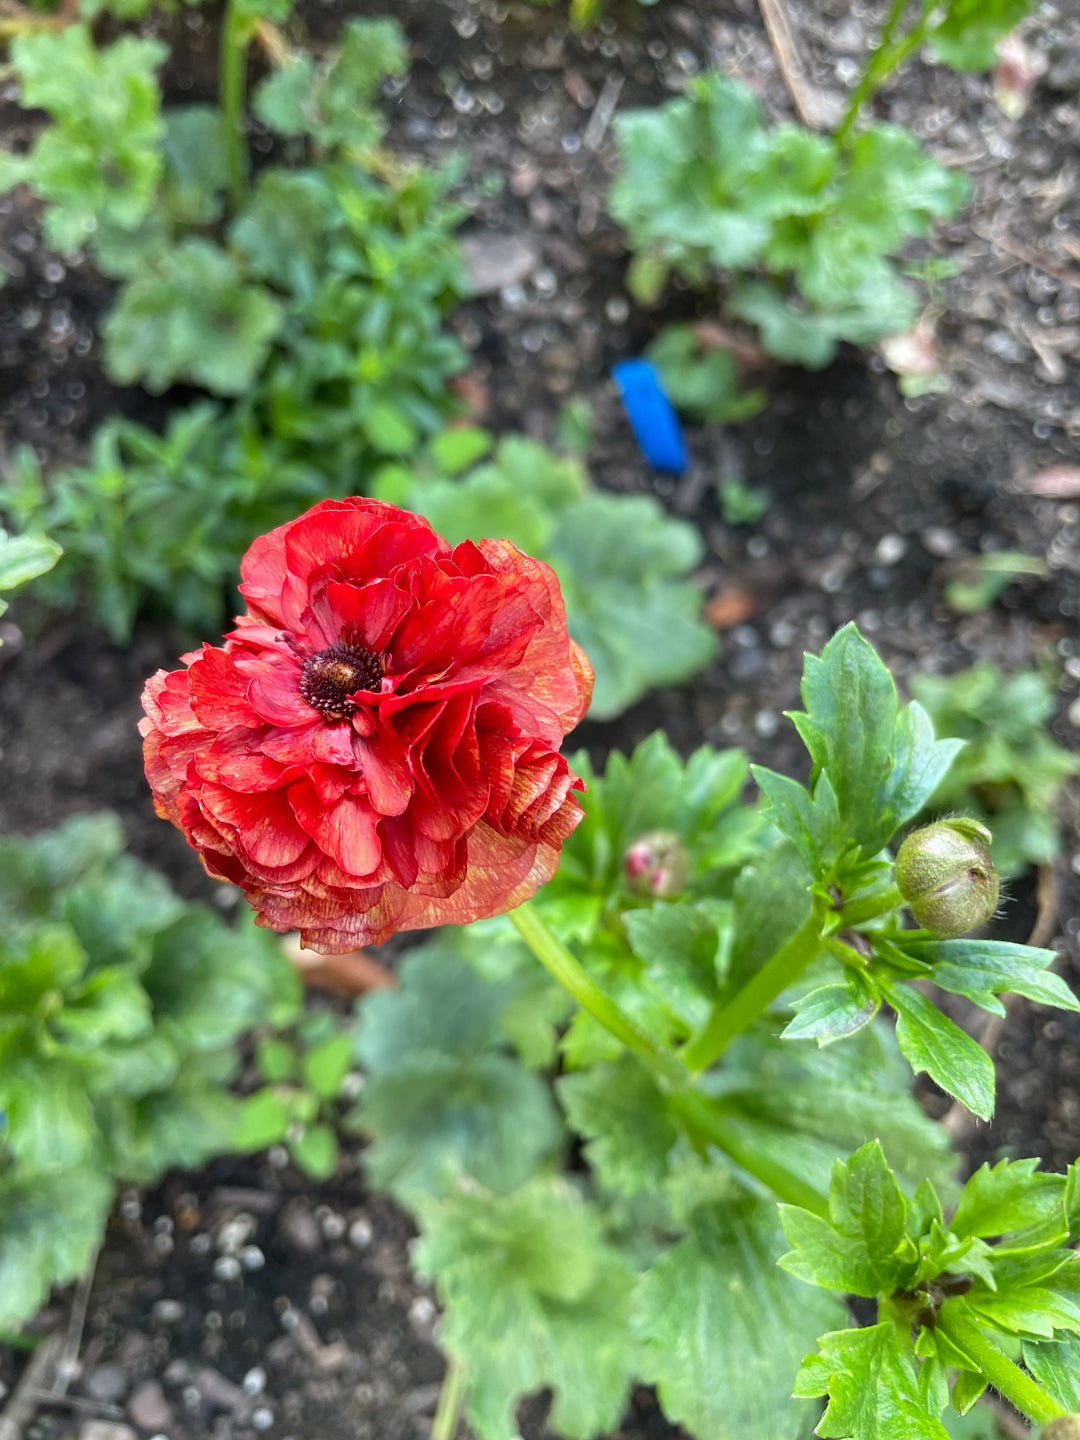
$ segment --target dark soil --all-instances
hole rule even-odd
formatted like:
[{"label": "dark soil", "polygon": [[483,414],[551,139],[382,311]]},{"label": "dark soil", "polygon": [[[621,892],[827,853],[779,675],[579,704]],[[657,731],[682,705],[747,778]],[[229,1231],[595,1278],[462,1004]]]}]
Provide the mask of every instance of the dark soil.
[{"label": "dark soil", "polygon": [[[724,639],[722,658],[692,685],[652,695],[615,724],[586,723],[577,736],[601,757],[663,726],[684,753],[703,742],[744,745],[756,760],[797,773],[803,751],[782,711],[796,703],[802,654],[854,617],[903,682],[913,671],[955,671],[983,656],[1014,670],[1049,656],[1061,680],[1057,739],[1076,747],[1079,727],[1080,503],[1033,498],[1025,483],[1046,466],[1079,462],[1080,216],[1074,149],[1080,136],[1080,18],[1047,4],[1024,33],[1048,64],[1027,116],[1010,122],[995,107],[987,80],[915,63],[880,101],[881,113],[909,125],[976,179],[974,208],[922,247],[958,265],[933,300],[949,392],[905,401],[878,356],[848,355],[823,374],[769,370],[770,407],[749,425],[691,430],[692,468],[678,483],[653,474],[634,448],[607,373],[611,362],[638,350],[672,312],[708,315],[704,302],[678,293],[664,311],[642,312],[625,299],[622,241],[603,210],[614,151],[597,115],[616,90],[618,107],[660,103],[698,69],[715,62],[754,84],[772,115],[787,118],[791,105],[752,0],[643,7],[615,4],[594,34],[570,36],[559,12],[467,0],[407,0],[395,7],[413,42],[413,76],[390,100],[394,144],[434,161],[465,148],[479,287],[494,285],[483,255],[492,229],[527,253],[521,274],[467,304],[451,322],[474,356],[470,393],[489,426],[549,437],[566,398],[586,397],[596,417],[593,478],[616,489],[651,490],[702,526],[710,552],[701,576]],[[260,1163],[221,1162],[200,1175],[173,1177],[151,1196],[122,1196],[97,1270],[69,1402],[41,1409],[34,1440],[70,1433],[89,1417],[135,1425],[141,1435],[401,1440],[428,1435],[441,1373],[431,1295],[408,1274],[409,1223],[388,1203],[367,1194],[352,1160],[324,1187],[304,1183],[273,1154]],[[5,660],[0,674],[0,828],[29,832],[98,805],[119,810],[136,853],[167,871],[185,896],[215,894],[179,836],[154,816],[141,774],[136,723],[143,679],[186,647],[181,637],[146,627],[125,652],[65,620]],[[17,261],[0,301],[0,434],[35,446],[47,462],[77,459],[95,425],[115,407],[153,423],[166,403],[111,387],[101,374],[94,327],[110,292],[83,263],[63,264],[39,246],[34,208],[17,195],[0,199],[0,249]],[[1037,1155],[1058,1169],[1080,1154],[1080,1018],[1017,1002],[997,1042],[999,1114],[961,1135],[966,1166],[1000,1154]],[[1063,810],[1063,856],[1051,878],[1017,884],[1002,930],[1023,939],[1039,917],[1071,983],[1080,985],[1080,796],[1074,787]],[[789,5],[821,103],[837,109],[883,5],[857,21],[842,0]],[[944,604],[941,588],[964,557],[1007,548],[1045,558],[1049,577],[1013,586],[982,615],[959,617]],[[167,22],[177,53],[167,76],[174,97],[201,98],[212,82],[212,35],[199,11]],[[714,501],[717,480],[737,475],[770,493],[770,510],[754,529],[726,526]],[[619,1434],[630,1440],[674,1435],[642,1391]],[[312,42],[330,40],[345,10],[332,2],[305,12]],[[30,133],[14,104],[0,96],[0,123],[18,144]],[[542,1402],[521,1417],[525,1436],[542,1434]],[[11,1382],[23,1362],[8,1352],[2,1373]],[[943,1113],[943,1096],[925,1093],[927,1107]]]}]

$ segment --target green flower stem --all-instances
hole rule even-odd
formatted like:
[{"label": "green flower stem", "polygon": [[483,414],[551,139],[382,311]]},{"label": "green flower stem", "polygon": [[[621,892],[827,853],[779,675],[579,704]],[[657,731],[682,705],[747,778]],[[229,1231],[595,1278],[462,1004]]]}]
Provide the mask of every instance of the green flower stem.
[{"label": "green flower stem", "polygon": [[696,1073],[706,1069],[716,1061],[735,1037],[741,1033],[787,988],[795,982],[821,949],[823,922],[820,902],[816,901],[811,916],[795,935],[738,991],[728,1004],[717,1009],[699,1033],[682,1049],[680,1057],[689,1070]]},{"label": "green flower stem", "polygon": [[465,1371],[455,1358],[449,1357],[447,1371],[440,1392],[430,1440],[453,1440],[467,1389]]},{"label": "green flower stem", "polygon": [[969,1307],[957,1300],[942,1305],[935,1327],[974,1362],[994,1389],[1036,1424],[1045,1424],[1068,1413],[1061,1405],[988,1339],[973,1321]]},{"label": "green flower stem", "polygon": [[828,1205],[824,1195],[772,1157],[764,1155],[740,1133],[738,1123],[716,1111],[707,1097],[699,1091],[691,1089],[668,1097],[669,1108],[691,1134],[713,1144],[744,1170],[764,1184],[782,1201],[799,1206],[821,1216],[827,1215]]},{"label": "green flower stem", "polygon": [[227,0],[219,43],[219,84],[231,208],[234,214],[242,208],[246,195],[246,159],[244,143],[244,114],[246,55],[250,32],[249,24],[241,15],[238,0]]},{"label": "green flower stem", "polygon": [[896,45],[892,44],[893,35],[908,5],[908,0],[893,0],[880,37],[834,137],[840,146],[845,143],[863,107],[886,79],[916,46],[920,44],[925,34],[925,22],[930,6],[924,1],[921,19]]},{"label": "green flower stem", "polygon": [[647,1065],[671,1090],[683,1090],[690,1082],[690,1075],[674,1055],[656,1045],[589,975],[569,950],[551,931],[530,902],[508,913],[523,940],[549,972],[597,1022]]}]

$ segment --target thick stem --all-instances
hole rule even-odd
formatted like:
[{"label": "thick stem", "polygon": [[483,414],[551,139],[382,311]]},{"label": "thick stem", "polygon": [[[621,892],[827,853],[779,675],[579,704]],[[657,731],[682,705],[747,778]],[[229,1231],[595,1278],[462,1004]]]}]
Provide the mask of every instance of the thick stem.
[{"label": "thick stem", "polygon": [[704,1094],[695,1090],[688,1090],[669,1097],[669,1108],[692,1135],[701,1137],[718,1148],[750,1175],[762,1182],[782,1201],[802,1207],[822,1216],[827,1213],[827,1200],[825,1196],[774,1158],[762,1154],[740,1134],[737,1123],[716,1111]]},{"label": "thick stem", "polygon": [[974,1362],[994,1389],[1036,1424],[1045,1424],[1068,1413],[1061,1405],[1001,1351],[976,1325],[967,1306],[957,1301],[945,1303],[939,1313],[935,1327]]},{"label": "thick stem", "polygon": [[453,1440],[467,1389],[464,1369],[457,1360],[451,1357],[448,1361],[448,1367],[440,1392],[430,1440]]},{"label": "thick stem", "polygon": [[787,988],[793,984],[820,951],[822,942],[822,914],[816,901],[811,916],[801,928],[726,1005],[716,1010],[701,1031],[683,1049],[680,1057],[689,1070],[698,1073],[713,1064],[737,1035],[741,1033]]},{"label": "thick stem", "polygon": [[549,972],[597,1022],[647,1065],[671,1090],[683,1090],[691,1079],[685,1068],[674,1055],[656,1045],[588,974],[580,963],[553,933],[530,902],[508,913],[523,940]]},{"label": "thick stem", "polygon": [[908,4],[908,0],[894,0],[879,38],[834,138],[841,145],[845,142],[855,123],[862,108],[872,96],[899,62],[890,52],[892,37]]},{"label": "thick stem", "polygon": [[219,42],[219,85],[231,209],[235,215],[242,207],[246,197],[246,159],[244,143],[244,110],[247,43],[249,39],[248,27],[240,15],[237,0],[227,0]]}]

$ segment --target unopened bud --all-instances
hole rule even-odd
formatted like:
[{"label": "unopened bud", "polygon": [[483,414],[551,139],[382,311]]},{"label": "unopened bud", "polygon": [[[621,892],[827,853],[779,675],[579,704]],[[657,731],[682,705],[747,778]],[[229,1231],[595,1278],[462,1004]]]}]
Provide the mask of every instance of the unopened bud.
[{"label": "unopened bud", "polygon": [[643,835],[631,844],[624,855],[624,870],[631,889],[635,894],[660,899],[674,898],[684,889],[689,875],[690,861],[688,853],[677,835],[668,831],[653,831]]},{"label": "unopened bud", "polygon": [[992,837],[986,827],[969,818],[956,818],[930,824],[911,833],[904,841],[896,857],[896,883],[919,925],[945,938],[958,938],[986,922],[996,911],[999,893],[999,879],[988,849]]},{"label": "unopened bud", "polygon": [[1074,1413],[1054,1419],[1048,1423],[1041,1432],[1040,1440],[1080,1440],[1080,1414]]}]

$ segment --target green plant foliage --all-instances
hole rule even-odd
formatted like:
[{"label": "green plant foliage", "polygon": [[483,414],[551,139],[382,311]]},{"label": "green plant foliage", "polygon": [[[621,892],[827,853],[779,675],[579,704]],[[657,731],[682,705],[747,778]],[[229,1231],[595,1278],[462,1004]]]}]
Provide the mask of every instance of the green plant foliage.
[{"label": "green plant foliage", "polygon": [[423,514],[451,541],[499,536],[551,564],[560,578],[571,634],[586,651],[597,675],[591,715],[603,719],[620,713],[651,687],[681,682],[706,665],[715,652],[715,637],[700,619],[701,593],[684,577],[702,558],[701,540],[687,522],[669,519],[652,497],[614,495],[592,489],[578,461],[558,458],[536,442],[510,436],[500,443],[493,459],[458,480],[397,467],[385,470],[376,480],[375,495]]},{"label": "green plant foliage", "polygon": [[287,444],[295,456],[319,467],[336,494],[354,493],[373,458],[408,454],[439,426],[449,410],[445,384],[466,362],[461,345],[442,330],[442,318],[464,293],[465,281],[453,233],[462,213],[444,199],[453,174],[414,169],[403,173],[392,185],[356,166],[325,164],[317,170],[264,171],[247,210],[234,222],[231,238],[252,273],[273,286],[286,318],[251,408],[263,428]]},{"label": "green plant foliage", "polygon": [[0,191],[25,182],[47,202],[43,230],[49,245],[64,252],[91,242],[99,226],[134,230],[141,226],[153,210],[163,169],[161,146],[164,133],[156,71],[168,53],[162,42],[125,36],[101,50],[95,48],[88,26],[76,23],[54,33],[46,30],[15,38],[10,57],[19,81],[23,105],[48,111],[53,123],[41,130],[27,156],[0,154]]},{"label": "green plant foliage", "polygon": [[700,1205],[690,1218],[688,1233],[660,1258],[642,1278],[637,1297],[637,1325],[644,1342],[641,1378],[656,1385],[665,1416],[697,1436],[726,1440],[745,1440],[749,1436],[793,1440],[808,1433],[805,1408],[791,1398],[792,1378],[805,1351],[804,1336],[820,1334],[824,1326],[843,1324],[844,1308],[835,1298],[810,1294],[778,1269],[779,1229],[773,1205],[747,1197],[733,1201]]},{"label": "green plant foliage", "polygon": [[553,1390],[551,1423],[559,1434],[583,1440],[616,1426],[636,1361],[628,1307],[634,1279],[624,1257],[604,1240],[602,1217],[562,1179],[537,1177],[507,1196],[465,1191],[440,1199],[425,1198],[418,1203],[424,1232],[414,1258],[419,1269],[432,1277],[447,1308],[441,1341],[472,1377],[467,1415],[481,1440],[510,1440],[517,1432],[513,1413],[520,1398],[543,1387]]},{"label": "green plant foliage", "polygon": [[36,532],[49,527],[66,552],[56,568],[34,591],[46,602],[66,608],[83,604],[116,643],[126,643],[140,609],[170,613],[197,632],[220,629],[224,616],[236,609],[235,599],[225,598],[251,534],[291,519],[299,506],[312,503],[326,492],[319,473],[290,458],[283,444],[265,437],[258,428],[205,403],[175,412],[163,436],[118,418],[109,421],[94,435],[88,465],[53,475],[47,489],[31,450],[16,451],[0,495],[0,506],[20,528]]},{"label": "green plant foliage", "polygon": [[[554,1391],[553,1429],[570,1437],[615,1425],[631,1378],[655,1384],[666,1416],[700,1437],[801,1440],[814,1424],[830,1440],[942,1439],[945,1406],[966,1415],[990,1382],[1040,1420],[1073,1401],[1066,1370],[1080,1326],[1080,1270],[1068,1241],[1080,1233],[1080,1174],[1044,1175],[1029,1160],[982,1168],[959,1192],[945,1136],[909,1095],[909,1069],[924,1070],[985,1119],[993,1107],[993,1066],[982,1049],[909,982],[930,980],[996,1013],[1007,990],[1070,1010],[1080,1007],[1043,950],[906,928],[888,844],[938,786],[961,742],[937,739],[921,705],[901,705],[888,671],[852,625],[805,662],[803,709],[792,716],[814,762],[809,787],[759,769],[759,805],[745,804],[746,758],[705,747],[683,762],[658,734],[596,775],[583,755],[572,760],[588,783],[585,819],[565,843],[559,872],[532,903],[532,913],[445,931],[406,960],[400,989],[362,1002],[359,1056],[367,1074],[357,1119],[370,1138],[369,1176],[408,1205],[421,1229],[417,1263],[432,1276],[445,1307],[442,1336],[466,1391],[469,1419],[481,1440],[511,1440],[518,1400],[544,1386]],[[877,1323],[844,1330],[843,1294],[878,1302]],[[570,1138],[580,1163],[573,1190],[552,1173]],[[483,437],[457,440],[444,459],[466,469]],[[1023,1340],[1044,1390],[1007,1358]],[[791,1253],[781,1261],[773,1201],[779,1196]],[[820,1347],[794,1379],[798,1358],[813,1337]],[[540,1071],[553,1072],[559,1119]],[[896,1013],[895,1028],[877,1018],[883,1003]],[[802,1400],[828,1397],[824,1416]],[[548,473],[569,489],[574,470]],[[572,1013],[557,978],[582,1005]]]},{"label": "green plant foliage", "polygon": [[124,852],[118,820],[104,813],[78,817],[31,840],[0,840],[0,1105],[5,1117],[0,1153],[0,1325],[11,1327],[31,1316],[53,1284],[75,1278],[100,1240],[116,1181],[148,1184],[170,1166],[192,1166],[235,1146],[241,1107],[226,1088],[237,1068],[236,1039],[252,1026],[288,1023],[300,999],[295,974],[274,938],[249,926],[229,927],[208,909],[179,900],[163,879]]},{"label": "green plant foliage", "polygon": [[407,71],[407,52],[402,31],[394,20],[349,20],[345,24],[340,45],[321,66],[308,53],[301,53],[261,83],[255,95],[253,108],[260,119],[275,132],[286,137],[308,136],[320,147],[341,146],[360,151],[380,141],[385,127],[371,106],[385,77]]},{"label": "green plant foliage", "polygon": [[439,1194],[463,1173],[499,1194],[512,1190],[561,1145],[561,1132],[546,1086],[510,1058],[500,1022],[519,988],[511,979],[493,983],[482,980],[448,948],[435,942],[412,954],[401,969],[401,988],[372,997],[363,1007],[358,1053],[368,1075],[355,1119],[374,1142],[365,1154],[372,1181],[410,1203],[418,1193]]},{"label": "green plant foliage", "polygon": [[160,392],[178,381],[186,381],[223,395],[242,395],[252,384],[267,360],[271,344],[283,322],[283,308],[260,287],[246,283],[234,259],[209,241],[191,237],[165,253],[154,268],[135,277],[122,292],[104,327],[110,377],[122,385],[141,381],[151,392]]},{"label": "green plant foliage", "polygon": [[[55,565],[62,553],[62,547],[45,535],[29,533],[13,537],[0,528],[0,591],[14,589],[47,572]],[[7,602],[0,598],[0,616],[7,610]]]},{"label": "green plant foliage", "polygon": [[751,417],[763,408],[767,399],[765,392],[759,389],[742,390],[738,367],[732,355],[718,347],[704,351],[694,326],[684,324],[670,324],[665,327],[646,349],[645,354],[657,367],[665,389],[676,408],[693,418],[712,423],[734,423]]},{"label": "green plant foliage", "polygon": [[1021,671],[1007,677],[995,666],[985,661],[952,676],[917,675],[910,680],[911,692],[929,712],[937,734],[956,736],[967,742],[954,764],[929,799],[931,813],[962,812],[984,822],[994,835],[991,850],[996,865],[1005,876],[1017,874],[1028,865],[1046,863],[1056,856],[1061,845],[1054,814],[1064,780],[1080,771],[1080,759],[1054,742],[1048,729],[1055,702],[1053,685],[1037,671]]},{"label": "green plant foliage", "polygon": [[1027,16],[1035,10],[1038,0],[947,0],[943,11],[927,31],[928,44],[935,57],[955,69],[978,71],[990,69],[997,61],[997,44]]},{"label": "green plant foliage", "polygon": [[812,1284],[878,1298],[878,1324],[824,1335],[818,1352],[805,1358],[794,1393],[805,1398],[830,1397],[817,1434],[837,1440],[875,1440],[898,1433],[941,1440],[947,1433],[939,1418],[949,1400],[947,1367],[959,1371],[951,1399],[956,1410],[967,1411],[985,1386],[979,1363],[987,1339],[1007,1349],[1022,1338],[1030,1368],[1063,1405],[1073,1405],[1077,1391],[1061,1368],[1080,1334],[1080,1260],[1066,1242],[1076,1230],[1075,1177],[1037,1173],[1034,1161],[1007,1162],[978,1170],[967,1183],[949,1222],[930,1182],[907,1200],[875,1141],[834,1167],[826,1216],[784,1205],[780,1217],[793,1250],[779,1261],[785,1270]]},{"label": "green plant foliage", "polygon": [[[927,156],[913,135],[899,127],[877,124],[858,135],[850,146],[792,125],[764,128],[754,96],[739,81],[714,73],[691,80],[685,95],[655,110],[623,114],[615,129],[623,168],[609,192],[612,214],[626,229],[634,256],[629,284],[639,301],[656,300],[672,272],[701,289],[728,275],[731,313],[758,326],[763,347],[779,358],[816,368],[829,362],[840,339],[861,345],[909,326],[915,315],[915,295],[902,284],[892,259],[908,237],[925,234],[933,218],[954,214],[966,195],[966,181]],[[678,354],[668,361],[680,386],[699,396],[705,380],[681,378]]]}]

